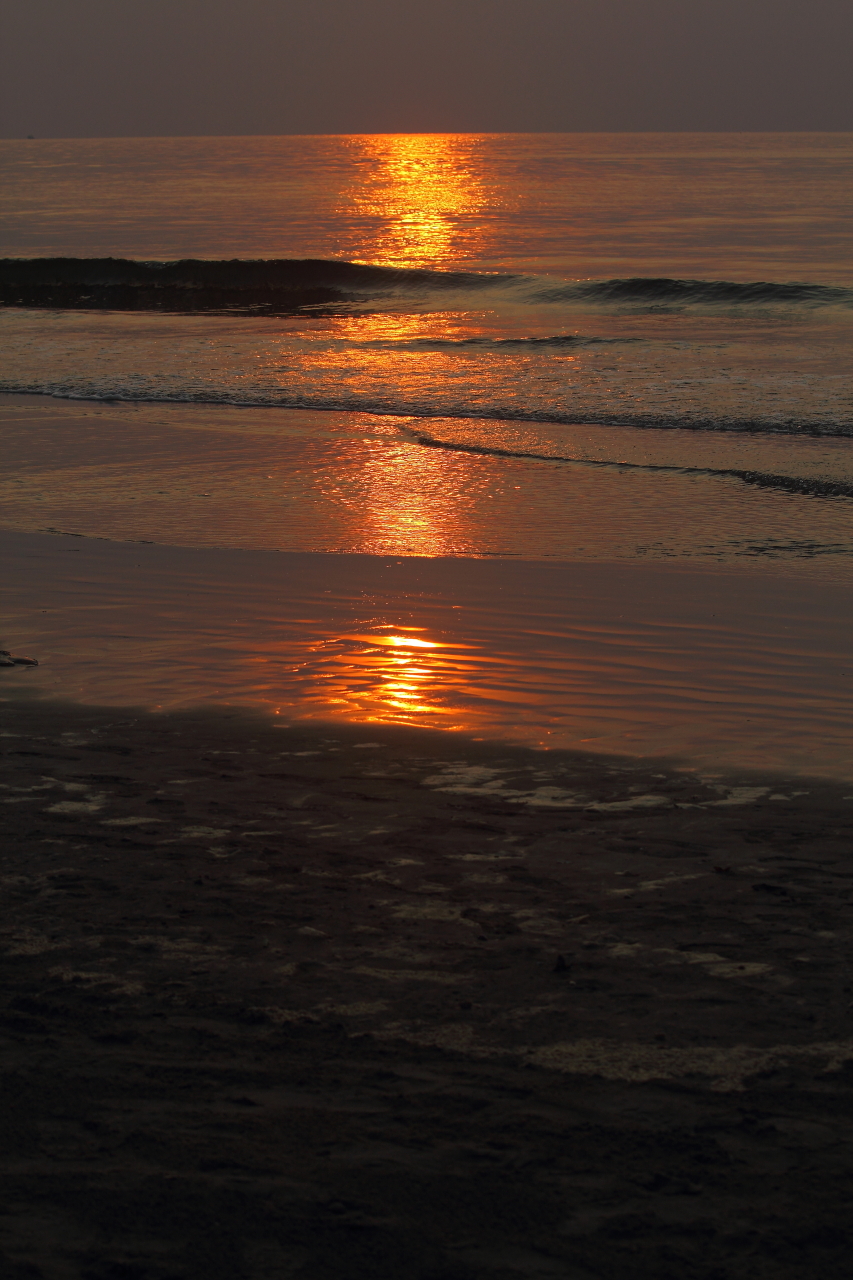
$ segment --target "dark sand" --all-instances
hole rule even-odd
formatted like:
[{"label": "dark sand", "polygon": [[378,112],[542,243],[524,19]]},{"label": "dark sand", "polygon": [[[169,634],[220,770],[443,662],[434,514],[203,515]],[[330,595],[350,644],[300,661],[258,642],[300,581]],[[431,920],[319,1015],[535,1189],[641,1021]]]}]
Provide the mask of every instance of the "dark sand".
[{"label": "dark sand", "polygon": [[853,785],[733,773],[708,779],[658,763],[476,743],[457,735],[362,725],[279,727],[249,713],[97,709],[17,697],[3,704],[4,1057],[2,1274],[10,1280],[321,1280],[487,1280],[548,1276],[604,1280],[728,1280],[849,1275],[853,1189],[853,1018],[850,964]]}]

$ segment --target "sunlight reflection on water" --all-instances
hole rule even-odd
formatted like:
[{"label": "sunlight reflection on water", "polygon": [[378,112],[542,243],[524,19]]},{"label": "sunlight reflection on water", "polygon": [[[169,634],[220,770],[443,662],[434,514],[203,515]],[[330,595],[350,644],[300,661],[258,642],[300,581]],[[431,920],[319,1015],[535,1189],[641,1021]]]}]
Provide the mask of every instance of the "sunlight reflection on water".
[{"label": "sunlight reflection on water", "polygon": [[[328,700],[330,706],[367,719],[388,723],[425,724],[436,716],[451,717],[457,722],[452,727],[463,727],[467,717],[460,704],[464,697],[463,690],[482,661],[481,646],[463,643],[432,640],[410,634],[379,634],[385,627],[379,626],[376,633],[329,638],[321,648],[333,656],[329,673],[335,692]],[[398,631],[425,631],[421,626]],[[440,728],[451,727],[447,722],[441,722]]]},{"label": "sunlight reflection on water", "polygon": [[164,709],[203,703],[249,704],[286,718],[395,724],[458,730],[510,741],[643,755],[671,752],[691,759],[788,768],[850,777],[849,596],[828,584],[734,574],[697,574],[667,566],[567,564],[198,551],[6,533],[11,553],[6,574],[6,637],[9,647],[38,656],[40,665],[14,680],[41,694],[104,705],[141,705]]},{"label": "sunlight reflection on water", "polygon": [[364,260],[400,267],[440,267],[456,257],[460,225],[465,223],[467,253],[484,257],[488,238],[486,227],[481,225],[479,253],[474,222],[499,201],[488,194],[482,175],[471,162],[472,138],[462,135],[361,135],[347,139],[358,177],[342,194],[342,205],[350,217],[379,219],[380,226]]}]

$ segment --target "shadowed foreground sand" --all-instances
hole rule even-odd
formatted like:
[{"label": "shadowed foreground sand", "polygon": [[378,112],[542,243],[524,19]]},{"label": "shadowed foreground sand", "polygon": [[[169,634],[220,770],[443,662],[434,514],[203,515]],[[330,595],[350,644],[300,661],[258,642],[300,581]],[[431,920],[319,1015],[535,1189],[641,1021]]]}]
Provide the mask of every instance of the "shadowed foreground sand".
[{"label": "shadowed foreground sand", "polygon": [[457,735],[359,725],[275,728],[268,719],[226,711],[153,713],[22,700],[3,704],[4,1063],[2,1263],[9,1280],[383,1279],[471,1280],[537,1276],[722,1280],[848,1274],[853,1070],[849,906],[853,801],[851,784],[763,776],[702,778],[658,763],[475,743]]}]

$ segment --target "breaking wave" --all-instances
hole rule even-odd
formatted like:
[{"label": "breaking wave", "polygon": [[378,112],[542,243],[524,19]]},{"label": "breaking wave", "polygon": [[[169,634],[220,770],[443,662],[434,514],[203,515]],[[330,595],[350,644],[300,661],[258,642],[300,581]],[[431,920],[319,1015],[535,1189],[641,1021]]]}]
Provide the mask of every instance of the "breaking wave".
[{"label": "breaking wave", "polygon": [[710,281],[639,277],[601,281],[575,282],[541,290],[537,297],[543,301],[584,300],[600,303],[636,303],[674,305],[750,306],[761,305],[853,306],[853,289],[837,286],[800,283]]},{"label": "breaking wave", "polygon": [[[625,279],[564,281],[551,278],[498,273],[412,269],[321,259],[140,261],[114,258],[0,259],[0,305],[34,307],[130,310],[292,312],[304,307],[365,302],[382,297],[427,297],[432,294],[504,291],[517,303],[656,308],[667,307],[749,307],[774,305],[816,307],[853,307],[853,288],[803,283],[709,281],[638,277]],[[543,343],[572,339],[535,339]]]},{"label": "breaking wave", "polygon": [[473,272],[444,272],[365,265],[336,260],[304,259],[215,261],[189,259],[171,262],[145,262],[115,258],[0,259],[0,304],[61,308],[202,311],[231,309],[293,311],[302,307],[355,301],[388,293],[413,294],[434,291],[485,289],[511,281],[517,277]]}]

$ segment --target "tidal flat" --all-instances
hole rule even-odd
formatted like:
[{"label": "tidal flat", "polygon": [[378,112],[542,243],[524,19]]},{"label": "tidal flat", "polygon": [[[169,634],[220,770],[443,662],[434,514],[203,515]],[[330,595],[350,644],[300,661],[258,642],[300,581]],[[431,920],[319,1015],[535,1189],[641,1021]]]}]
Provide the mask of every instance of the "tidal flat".
[{"label": "tidal flat", "polygon": [[10,1276],[353,1277],[785,1277],[847,1274],[853,1065],[849,959],[852,801],[850,783],[745,771],[703,775],[665,762],[518,747],[394,725],[277,725],[270,717],[234,708],[151,710],[76,705],[11,692],[3,707],[4,1011],[4,1273]]}]

